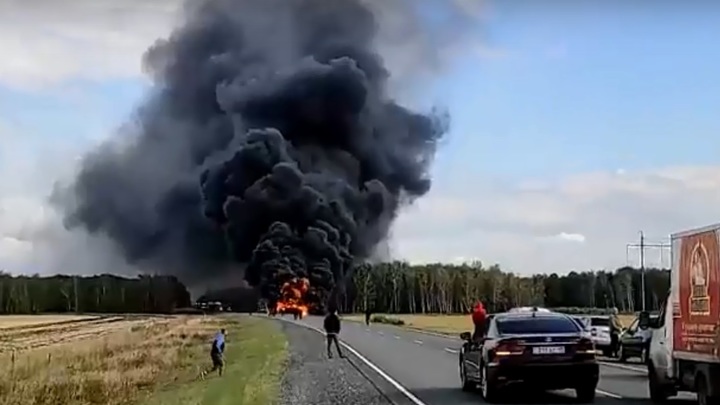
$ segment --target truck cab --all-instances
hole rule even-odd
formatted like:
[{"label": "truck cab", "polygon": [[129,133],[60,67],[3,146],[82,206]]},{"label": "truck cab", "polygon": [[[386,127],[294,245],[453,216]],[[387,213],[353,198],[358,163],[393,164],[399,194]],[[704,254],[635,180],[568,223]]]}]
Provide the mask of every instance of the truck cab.
[{"label": "truck cab", "polygon": [[659,316],[652,318],[648,312],[641,312],[638,325],[651,329],[649,352],[647,357],[649,390],[651,399],[658,404],[681,391],[696,392],[699,405],[720,405],[720,224],[671,235],[672,263],[669,295],[661,308]]}]

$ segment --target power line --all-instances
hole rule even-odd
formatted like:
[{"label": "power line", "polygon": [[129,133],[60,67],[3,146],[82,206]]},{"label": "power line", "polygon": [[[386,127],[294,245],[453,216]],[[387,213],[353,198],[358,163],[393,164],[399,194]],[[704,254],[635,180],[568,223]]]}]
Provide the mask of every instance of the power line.
[{"label": "power line", "polygon": [[[643,231],[639,231],[640,239],[640,244],[626,244],[626,261],[628,261],[630,248],[640,248],[640,260],[641,282],[641,289],[642,311],[645,311],[646,302],[645,296],[646,292],[645,283],[645,249],[650,248],[658,248],[663,249],[671,247],[671,244],[663,243],[653,243],[649,244],[645,242],[645,239]],[[662,262],[662,255],[661,260]]]}]

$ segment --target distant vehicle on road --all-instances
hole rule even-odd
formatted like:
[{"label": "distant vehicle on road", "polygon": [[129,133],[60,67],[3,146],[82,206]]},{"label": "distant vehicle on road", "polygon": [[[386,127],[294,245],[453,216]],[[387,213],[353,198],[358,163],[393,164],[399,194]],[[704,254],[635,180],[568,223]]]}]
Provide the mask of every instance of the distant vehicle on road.
[{"label": "distant vehicle on road", "polygon": [[597,350],[599,350],[604,356],[609,357],[612,353],[611,322],[610,316],[606,315],[593,315],[587,317],[591,336]]},{"label": "distant vehicle on road", "polygon": [[578,322],[569,315],[547,311],[514,311],[492,315],[488,318],[485,337],[481,342],[472,341],[470,332],[462,333],[461,337],[465,342],[459,353],[459,367],[462,389],[473,390],[479,386],[483,397],[488,403],[498,400],[502,390],[516,384],[521,384],[540,389],[575,389],[579,402],[593,402],[599,377],[599,371],[594,344]]},{"label": "distant vehicle on road", "polygon": [[[640,358],[643,363],[646,362],[646,359],[652,334],[652,330],[646,326],[642,327],[639,324],[640,318],[637,316],[628,328],[624,330],[620,336],[619,343],[618,358],[620,362],[624,362],[631,358]],[[656,321],[658,316],[656,315],[650,315],[651,321]]]}]

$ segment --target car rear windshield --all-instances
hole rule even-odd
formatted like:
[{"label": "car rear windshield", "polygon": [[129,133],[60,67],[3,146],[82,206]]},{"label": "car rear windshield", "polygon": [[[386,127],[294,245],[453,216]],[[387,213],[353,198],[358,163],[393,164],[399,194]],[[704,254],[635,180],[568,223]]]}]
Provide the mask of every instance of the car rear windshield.
[{"label": "car rear windshield", "polygon": [[568,318],[553,317],[551,318],[538,317],[536,318],[509,319],[499,320],[497,324],[499,334],[540,334],[563,333],[573,333],[578,332],[579,327],[575,322]]},{"label": "car rear windshield", "polygon": [[610,319],[608,318],[591,318],[591,326],[610,326]]}]

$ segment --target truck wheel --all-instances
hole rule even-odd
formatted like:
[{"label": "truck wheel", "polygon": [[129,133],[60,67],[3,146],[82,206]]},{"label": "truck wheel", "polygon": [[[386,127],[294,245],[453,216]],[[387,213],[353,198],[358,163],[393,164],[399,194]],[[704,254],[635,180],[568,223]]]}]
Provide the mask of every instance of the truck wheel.
[{"label": "truck wheel", "polygon": [[698,405],[720,405],[720,397],[716,396],[712,397],[709,394],[709,388],[707,384],[706,379],[703,374],[698,374],[697,379],[696,386],[698,402]]},{"label": "truck wheel", "polygon": [[487,367],[483,366],[481,369],[481,385],[480,383],[481,394],[484,400],[489,403],[494,403],[498,401],[499,393],[498,387],[494,381],[488,379],[487,374]]},{"label": "truck wheel", "polygon": [[648,363],[648,376],[649,392],[651,401],[655,403],[660,404],[665,403],[669,397],[667,390],[659,383],[657,376],[652,363]]},{"label": "truck wheel", "polygon": [[581,386],[580,386],[575,389],[578,402],[583,403],[590,403],[594,402],[596,393],[596,384],[586,384]]}]

